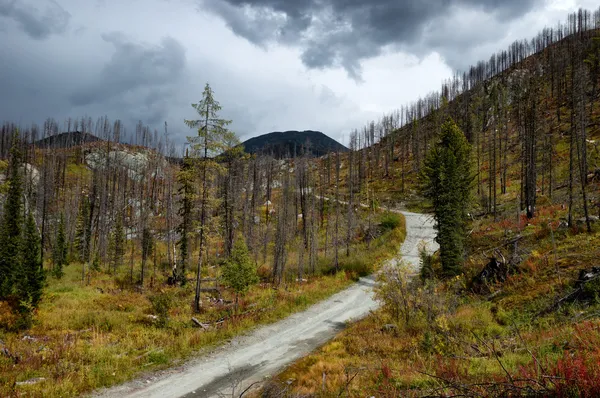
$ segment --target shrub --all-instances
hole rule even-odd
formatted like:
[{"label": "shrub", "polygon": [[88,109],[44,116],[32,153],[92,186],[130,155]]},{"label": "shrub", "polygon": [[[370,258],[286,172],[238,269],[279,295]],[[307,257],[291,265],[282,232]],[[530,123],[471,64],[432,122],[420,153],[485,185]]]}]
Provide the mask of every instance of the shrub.
[{"label": "shrub", "polygon": [[381,223],[380,224],[383,229],[387,231],[388,230],[392,230],[400,226],[401,224],[401,217],[400,215],[395,213],[387,212],[382,217]]},{"label": "shrub", "polygon": [[420,271],[420,279],[424,282],[435,278],[435,272],[434,267],[433,254],[429,254],[427,244],[423,242],[419,245],[419,254],[421,266]]},{"label": "shrub", "polygon": [[347,258],[340,259],[340,263],[341,269],[351,274],[354,280],[359,277],[363,277],[368,275],[372,273],[373,269],[370,262],[363,256],[356,256],[358,255]]},{"label": "shrub", "polygon": [[167,327],[169,320],[169,311],[172,305],[172,300],[171,295],[166,292],[162,292],[149,296],[148,298],[152,306],[153,313],[158,317],[156,325],[159,327]]}]

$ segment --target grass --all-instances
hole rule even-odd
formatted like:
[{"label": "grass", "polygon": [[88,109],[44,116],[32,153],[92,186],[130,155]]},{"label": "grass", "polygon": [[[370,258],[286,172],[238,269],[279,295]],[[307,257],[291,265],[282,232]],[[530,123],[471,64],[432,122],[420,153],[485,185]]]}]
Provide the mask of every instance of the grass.
[{"label": "grass", "polygon": [[[0,355],[0,396],[62,397],[79,395],[102,387],[107,387],[130,380],[144,372],[166,368],[260,325],[271,323],[303,310],[345,288],[365,272],[370,273],[383,261],[395,255],[404,237],[403,222],[392,228],[370,243],[368,253],[364,242],[353,246],[349,258],[340,253],[340,264],[343,272],[331,274],[324,269],[316,276],[305,276],[308,280],[303,283],[287,283],[276,289],[268,283],[257,284],[240,300],[238,316],[233,316],[233,307],[228,304],[220,304],[203,297],[204,308],[202,314],[194,314],[192,309],[193,283],[183,288],[163,286],[138,290],[131,288],[119,288],[114,276],[97,272],[93,274],[90,286],[81,283],[81,265],[73,264],[65,268],[65,276],[60,280],[50,279],[32,329],[24,333],[0,331],[0,339],[8,352],[18,357],[18,362],[5,355]],[[191,316],[212,324],[221,319],[226,319],[223,323],[206,331],[193,326]],[[160,314],[164,302],[169,303],[164,324],[151,318]],[[234,293],[224,288],[223,295],[224,300],[232,300]],[[129,272],[124,266],[117,279],[126,280]],[[0,308],[0,323],[6,320],[7,313]],[[40,377],[37,384],[17,384]],[[291,280],[295,270],[289,266],[287,280]],[[154,300],[154,306],[149,297],[162,296],[165,300]]]},{"label": "grass", "polygon": [[[266,390],[277,391],[291,383],[285,396],[333,397],[342,395],[351,397],[370,396],[384,397],[438,395],[463,393],[490,396],[532,387],[538,392],[560,396],[597,396],[600,392],[600,349],[600,299],[566,303],[554,311],[542,312],[570,291],[580,269],[592,266],[600,255],[600,232],[585,234],[576,229],[565,230],[558,227],[558,221],[565,215],[561,206],[547,206],[540,209],[538,218],[518,226],[515,219],[485,220],[475,223],[471,241],[471,254],[463,275],[454,279],[423,285],[416,280],[411,292],[413,314],[410,322],[394,318],[383,309],[351,325],[332,341],[292,365],[275,377]],[[517,273],[511,275],[506,282],[491,284],[489,294],[473,294],[471,282],[488,259],[479,254],[498,245],[519,228],[524,237],[518,242],[522,260]],[[395,328],[382,328],[391,323]]]}]

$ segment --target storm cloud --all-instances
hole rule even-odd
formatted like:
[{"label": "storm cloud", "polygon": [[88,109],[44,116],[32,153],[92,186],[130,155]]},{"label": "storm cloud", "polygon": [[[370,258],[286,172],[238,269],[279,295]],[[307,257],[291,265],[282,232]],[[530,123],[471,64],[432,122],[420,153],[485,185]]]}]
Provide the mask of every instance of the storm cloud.
[{"label": "storm cloud", "polygon": [[[147,123],[156,125],[165,119],[168,113],[168,98],[174,96],[186,65],[185,50],[181,43],[170,37],[163,38],[159,45],[146,45],[131,41],[123,32],[112,32],[101,35],[104,41],[114,46],[114,52],[97,77],[91,84],[82,86],[74,93],[69,96],[70,103],[75,107],[82,107],[94,104],[101,104],[112,103],[117,106],[129,106],[131,121],[137,118],[145,119]],[[134,108],[127,104],[137,104]]]},{"label": "storm cloud", "polygon": [[0,120],[26,125],[33,123],[41,124],[50,116],[62,124],[69,118],[108,116],[111,120],[120,119],[130,132],[139,120],[161,132],[166,120],[173,141],[182,144],[191,133],[182,120],[197,117],[189,104],[199,101],[205,83],[209,82],[222,106],[222,117],[233,120],[232,129],[243,139],[273,131],[310,129],[319,130],[343,142],[352,130],[440,87],[441,81],[451,76],[453,69],[460,69],[487,57],[515,40],[531,37],[546,25],[553,25],[578,7],[597,7],[597,0],[511,0],[505,1],[441,0],[132,0],[0,0]]},{"label": "storm cloud", "polygon": [[0,21],[12,20],[21,29],[29,36],[34,39],[43,39],[53,34],[59,34],[65,32],[71,15],[53,0],[0,0]]},{"label": "storm cloud", "polygon": [[[387,47],[403,50],[422,56],[432,51],[438,51],[452,67],[457,69],[465,67],[464,58],[456,56],[457,50],[497,38],[500,31],[485,29],[491,23],[496,28],[515,18],[519,18],[539,4],[542,0],[375,0],[369,1],[347,0],[204,0],[204,6],[221,16],[235,33],[261,46],[276,43],[299,46],[302,50],[302,61],[308,68],[323,68],[341,66],[354,78],[360,78],[360,62],[364,59],[377,56]],[[461,20],[465,13],[477,13],[479,20],[465,26]]]}]

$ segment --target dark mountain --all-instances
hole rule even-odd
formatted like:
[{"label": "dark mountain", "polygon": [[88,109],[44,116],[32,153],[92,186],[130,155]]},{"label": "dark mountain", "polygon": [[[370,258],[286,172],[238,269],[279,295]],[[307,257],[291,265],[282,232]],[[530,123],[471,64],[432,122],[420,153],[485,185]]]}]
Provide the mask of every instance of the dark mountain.
[{"label": "dark mountain", "polygon": [[319,157],[331,152],[348,152],[348,148],[319,131],[306,130],[308,131],[297,131],[273,132],[252,138],[242,143],[246,152],[270,155],[276,158],[287,158],[299,156],[305,153],[313,157]]},{"label": "dark mountain", "polygon": [[69,148],[88,143],[101,141],[103,140],[91,134],[78,131],[73,132],[66,132],[50,136],[39,140],[34,143],[36,147],[47,148],[51,148],[55,149],[60,148]]}]

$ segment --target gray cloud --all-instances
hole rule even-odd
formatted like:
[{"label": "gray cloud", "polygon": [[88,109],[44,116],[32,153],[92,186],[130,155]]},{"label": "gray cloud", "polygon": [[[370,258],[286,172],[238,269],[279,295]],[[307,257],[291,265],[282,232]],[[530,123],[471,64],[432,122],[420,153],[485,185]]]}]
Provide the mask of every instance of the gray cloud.
[{"label": "gray cloud", "polygon": [[[167,89],[179,80],[184,70],[186,61],[184,47],[176,40],[169,37],[163,38],[159,46],[149,46],[130,41],[122,32],[112,32],[102,35],[103,40],[114,45],[115,51],[95,82],[91,85],[77,91],[70,96],[71,103],[75,106],[87,105],[97,102],[103,102],[124,94],[140,89],[145,90],[157,87]],[[152,95],[146,95],[144,101],[149,106],[153,105],[156,101]]]},{"label": "gray cloud", "polygon": [[[56,0],[60,5],[50,0],[0,0],[0,119],[25,125],[52,117],[61,123],[71,117],[107,115],[111,120],[121,119],[130,133],[139,119],[162,132],[164,121],[168,122],[171,139],[180,145],[192,133],[182,121],[196,116],[190,104],[199,100],[205,83],[210,83],[223,107],[222,116],[233,120],[232,129],[244,139],[271,131],[315,129],[340,139],[366,122],[436,89],[451,72],[434,52],[438,51],[449,65],[459,65],[484,59],[513,40],[529,37],[545,24],[552,24],[566,16],[566,9],[556,8],[556,0],[495,1],[453,0],[396,1],[388,0],[265,0],[261,1],[207,0]],[[552,2],[552,7],[536,6],[536,13],[519,18],[536,1]],[[577,0],[571,7],[598,7],[595,0]],[[357,81],[349,80],[346,71]],[[365,84],[356,84],[362,78]]]},{"label": "gray cloud", "polygon": [[14,20],[23,31],[30,37],[34,39],[44,39],[53,34],[59,34],[64,32],[69,24],[70,14],[57,3],[53,0],[28,0],[0,0],[0,16]]},{"label": "gray cloud", "polygon": [[386,46],[407,50],[421,57],[433,50],[439,51],[454,69],[464,67],[463,59],[453,54],[459,46],[471,46],[487,40],[498,39],[487,29],[478,32],[478,24],[468,27],[468,35],[455,35],[453,29],[445,29],[442,36],[436,34],[436,26],[451,24],[463,31],[465,27],[461,25],[461,13],[466,10],[475,11],[491,19],[497,25],[522,16],[541,0],[372,0],[367,2],[360,0],[210,0],[203,3],[209,10],[221,16],[235,33],[260,46],[277,43],[299,46],[303,50],[302,61],[309,68],[343,67],[355,79],[360,79],[360,61],[379,55]]}]

